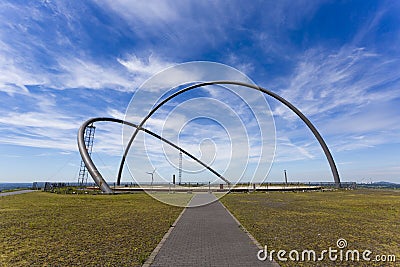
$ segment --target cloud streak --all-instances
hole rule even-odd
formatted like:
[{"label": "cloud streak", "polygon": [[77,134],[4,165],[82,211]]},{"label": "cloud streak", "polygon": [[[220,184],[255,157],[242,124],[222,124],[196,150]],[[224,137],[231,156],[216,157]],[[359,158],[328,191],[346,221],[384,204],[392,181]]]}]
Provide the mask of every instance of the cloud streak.
[{"label": "cloud streak", "polygon": [[[318,49],[308,50],[297,64],[295,72],[285,84],[278,85],[280,94],[298,107],[317,127],[329,142],[334,151],[338,151],[371,147],[381,144],[394,142],[399,135],[395,133],[400,129],[397,122],[392,119],[399,115],[397,109],[393,109],[395,101],[400,98],[400,81],[399,60],[380,55],[365,48],[356,48],[344,47],[337,53],[327,53]],[[300,131],[308,131],[296,116],[284,106],[272,102],[273,112],[277,119],[278,126],[290,140],[295,137]],[[304,156],[314,153],[309,147]],[[363,135],[365,138],[356,138]]]}]

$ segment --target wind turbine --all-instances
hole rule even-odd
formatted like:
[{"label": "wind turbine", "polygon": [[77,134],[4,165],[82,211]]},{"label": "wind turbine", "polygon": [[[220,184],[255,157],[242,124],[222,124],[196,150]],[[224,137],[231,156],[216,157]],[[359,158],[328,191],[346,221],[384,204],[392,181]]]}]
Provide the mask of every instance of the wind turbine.
[{"label": "wind turbine", "polygon": [[156,168],[152,171],[154,172],[145,172],[150,175],[151,175],[151,187],[152,187],[154,179],[154,174],[156,170]]}]

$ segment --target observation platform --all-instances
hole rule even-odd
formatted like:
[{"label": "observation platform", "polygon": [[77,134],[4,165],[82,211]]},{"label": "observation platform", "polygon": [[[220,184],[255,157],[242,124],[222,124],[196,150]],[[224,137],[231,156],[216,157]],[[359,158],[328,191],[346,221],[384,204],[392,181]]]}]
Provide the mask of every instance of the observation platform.
[{"label": "observation platform", "polygon": [[[264,185],[260,186],[255,185],[245,186],[236,186],[230,187],[225,184],[221,185],[217,185],[213,184],[209,186],[207,185],[203,186],[191,185],[193,186],[188,185],[184,186],[169,184],[157,184],[152,186],[148,185],[138,186],[113,186],[111,187],[116,193],[141,192],[145,191],[150,192],[185,193],[215,192],[256,192],[283,191],[315,191],[322,190],[322,186],[308,185]],[[87,187],[88,190],[99,190],[99,187]]]}]

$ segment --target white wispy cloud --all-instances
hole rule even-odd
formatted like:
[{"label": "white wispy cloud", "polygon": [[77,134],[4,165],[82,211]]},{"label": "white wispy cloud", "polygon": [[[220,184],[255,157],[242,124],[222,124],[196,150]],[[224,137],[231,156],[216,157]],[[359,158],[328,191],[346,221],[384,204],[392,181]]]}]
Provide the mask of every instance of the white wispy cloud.
[{"label": "white wispy cloud", "polygon": [[[91,104],[80,98],[62,97],[58,92],[55,96],[50,92],[68,89],[116,90],[126,92],[133,92],[144,81],[150,76],[171,64],[161,60],[153,53],[150,58],[138,58],[132,54],[124,59],[116,57],[112,59],[105,60],[92,57],[82,48],[72,40],[73,36],[66,34],[70,31],[80,34],[81,38],[86,38],[87,33],[83,32],[79,12],[66,6],[61,2],[30,4],[25,6],[10,2],[0,4],[2,8],[0,34],[0,94],[5,93],[9,96],[2,101],[0,124],[2,131],[0,143],[32,147],[60,149],[68,151],[76,151],[76,131],[85,118],[89,117],[88,109]],[[121,153],[121,127],[113,130],[105,131],[103,135],[99,135],[99,143],[96,147],[98,151],[115,155]],[[114,117],[123,118],[123,109],[117,110],[106,105],[104,115],[108,114]],[[26,20],[8,19],[13,14],[18,18],[27,13],[32,14]],[[79,109],[70,110],[69,106],[76,106],[77,101],[83,101]],[[102,100],[113,102],[112,96],[101,96]],[[39,88],[34,92],[29,91],[32,86]],[[23,101],[32,107],[20,106]],[[92,104],[97,101],[93,93]],[[58,28],[66,30],[60,33]],[[65,25],[59,22],[66,21]]]},{"label": "white wispy cloud", "polygon": [[[141,62],[139,65],[132,61],[124,61],[116,59],[117,64],[119,61],[120,67],[111,67],[105,66],[101,63],[95,62],[89,59],[82,59],[75,56],[54,55],[54,59],[58,65],[51,70],[43,69],[39,62],[35,65],[27,65],[15,63],[12,59],[19,52],[0,51],[0,91],[12,94],[18,93],[25,94],[28,92],[26,85],[39,85],[56,89],[84,88],[93,89],[102,89],[106,88],[115,90],[126,91],[134,91],[143,82],[152,75],[166,66],[156,61],[150,60],[148,64],[144,65]],[[124,67],[128,67],[132,74],[124,71]],[[29,72],[26,68],[30,68]]]},{"label": "white wispy cloud", "polygon": [[[167,62],[166,62],[158,58],[153,54],[149,56],[147,60],[145,59],[139,59],[137,56],[133,55],[129,55],[126,60],[119,58],[117,59],[120,64],[124,66],[130,71],[134,73],[139,75],[143,75],[149,77],[173,65],[173,63]],[[144,61],[146,60],[147,62]]]},{"label": "white wispy cloud", "polygon": [[286,88],[280,93],[296,104],[307,114],[311,116],[332,110],[339,107],[351,106],[357,108],[367,105],[372,101],[389,101],[400,96],[398,89],[399,83],[398,79],[400,72],[397,67],[400,62],[397,60],[371,52],[364,48],[354,48],[344,47],[337,53],[328,53],[325,51],[314,50],[307,52],[299,63],[294,74]]},{"label": "white wispy cloud", "polygon": [[[105,59],[94,57],[86,50],[73,40],[68,39],[78,34],[80,38],[89,38],[90,33],[83,29],[81,14],[84,7],[79,4],[68,7],[61,1],[56,1],[51,3],[30,3],[26,6],[10,2],[1,4],[3,12],[0,12],[1,25],[0,30],[0,91],[6,92],[10,94],[27,92],[26,85],[39,85],[56,89],[82,88],[97,89],[109,89],[125,91],[133,91],[144,81],[152,75],[166,67],[170,66],[174,63],[163,61],[154,53],[150,56],[143,56],[139,58],[132,54],[126,57],[117,57]],[[17,18],[23,17],[27,13],[31,14],[26,20],[14,19],[13,15]]]},{"label": "white wispy cloud", "polygon": [[54,87],[59,89],[72,88],[78,88],[101,89],[106,88],[125,91],[133,91],[141,81],[134,79],[123,73],[123,71],[119,71],[113,68],[103,66],[97,63],[87,60],[82,60],[78,58],[67,58],[59,57],[57,60],[59,66],[58,70],[60,74],[56,75],[49,75],[51,79],[51,84],[44,84],[49,87]]},{"label": "white wispy cloud", "polygon": [[[331,141],[330,145],[336,151],[369,147],[384,143],[394,141],[395,132],[399,129],[397,120],[398,112],[393,107],[393,100],[400,98],[400,90],[399,69],[400,61],[377,53],[364,48],[357,48],[343,47],[340,51],[334,53],[319,49],[314,49],[307,51],[298,63],[294,73],[288,80],[285,86],[281,84],[279,93],[302,111],[317,127],[323,135]],[[299,132],[294,130],[303,124],[294,113],[282,105],[273,104],[273,112],[277,119],[279,127],[287,129],[286,133],[280,133],[290,138]],[[357,137],[364,134],[365,138],[357,139]],[[312,149],[307,153],[312,155]],[[304,159],[308,158],[306,152]]]},{"label": "white wispy cloud", "polygon": [[107,8],[110,8],[128,20],[138,20],[143,23],[152,25],[156,23],[159,24],[164,24],[170,21],[174,21],[180,17],[179,14],[183,10],[176,9],[175,3],[169,1],[147,2],[141,2],[122,0],[118,0],[114,1],[95,1],[101,6],[107,6]]}]

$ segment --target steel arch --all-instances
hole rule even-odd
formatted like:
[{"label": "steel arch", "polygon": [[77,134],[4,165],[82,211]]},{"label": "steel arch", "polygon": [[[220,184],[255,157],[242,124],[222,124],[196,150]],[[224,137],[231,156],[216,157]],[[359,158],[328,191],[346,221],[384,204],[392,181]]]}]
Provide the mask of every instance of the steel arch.
[{"label": "steel arch", "polygon": [[182,89],[168,97],[162,101],[149,112],[147,116],[143,119],[136,130],[132,135],[127,145],[123,155],[121,161],[118,173],[117,181],[117,185],[120,185],[121,176],[126,159],[127,156],[133,141],[136,137],[140,129],[149,118],[162,106],[170,100],[181,94],[194,89],[209,85],[236,85],[260,91],[274,98],[285,105],[297,115],[306,124],[313,134],[318,141],[323,150],[326,157],[330,166],[334,181],[337,187],[340,187],[341,185],[339,174],[334,160],[332,155],[329,149],[324,140],[316,128],[304,114],[292,104],[288,101],[282,97],[273,92],[258,86],[241,82],[233,81],[211,81],[196,84]]},{"label": "steel arch", "polygon": [[78,132],[78,145],[79,151],[84,162],[88,170],[92,177],[95,182],[104,193],[113,193],[113,190],[109,186],[102,176],[93,162],[86,148],[84,140],[84,133],[87,126],[95,122],[102,121],[114,122],[130,126],[142,131],[155,137],[164,142],[177,149],[197,162],[206,168],[218,177],[230,185],[230,181],[229,181],[209,166],[201,161],[185,150],[166,139],[147,129],[140,127],[137,125],[120,119],[112,118],[100,117],[90,119],[83,123]]}]

